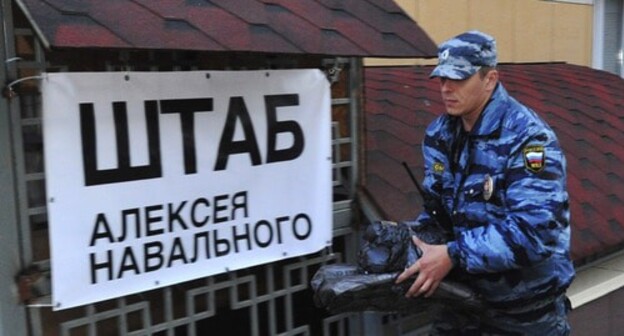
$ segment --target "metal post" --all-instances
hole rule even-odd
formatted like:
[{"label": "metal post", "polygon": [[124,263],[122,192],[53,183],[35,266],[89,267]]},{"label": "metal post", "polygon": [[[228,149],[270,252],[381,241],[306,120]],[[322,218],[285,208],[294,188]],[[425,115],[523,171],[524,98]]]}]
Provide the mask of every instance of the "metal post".
[{"label": "metal post", "polygon": [[[26,307],[20,303],[16,286],[15,277],[22,267],[21,262],[19,236],[19,221],[15,165],[12,138],[12,132],[18,132],[19,130],[12,129],[13,122],[11,117],[10,100],[0,96],[0,232],[0,336],[23,335],[28,335]],[[11,0],[0,0],[0,15],[2,19],[0,49],[1,60],[5,66],[0,67],[0,85],[5,86],[11,74],[5,61],[14,55],[13,25],[11,4]]]}]

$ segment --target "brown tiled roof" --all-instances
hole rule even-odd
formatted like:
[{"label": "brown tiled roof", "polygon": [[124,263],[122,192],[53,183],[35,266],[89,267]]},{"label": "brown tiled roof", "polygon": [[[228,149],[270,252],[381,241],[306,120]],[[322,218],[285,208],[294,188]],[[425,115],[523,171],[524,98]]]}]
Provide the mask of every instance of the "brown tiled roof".
[{"label": "brown tiled roof", "polygon": [[30,19],[47,47],[66,48],[109,48],[232,51],[349,56],[401,57],[432,57],[436,55],[436,46],[426,33],[391,0],[169,0],[15,0]]},{"label": "brown tiled roof", "polygon": [[[499,66],[502,82],[512,95],[535,110],[548,121],[558,135],[568,161],[568,185],[571,198],[572,256],[578,265],[624,248],[624,130],[624,80],[613,74],[580,66],[564,64],[514,64]],[[414,218],[421,208],[420,197],[400,162],[406,161],[418,179],[423,179],[421,144],[426,126],[444,109],[440,99],[438,82],[427,77],[432,67],[413,67],[409,68],[369,68],[365,70],[366,148],[365,175],[365,191],[377,207],[381,215],[388,219],[399,220]]]}]

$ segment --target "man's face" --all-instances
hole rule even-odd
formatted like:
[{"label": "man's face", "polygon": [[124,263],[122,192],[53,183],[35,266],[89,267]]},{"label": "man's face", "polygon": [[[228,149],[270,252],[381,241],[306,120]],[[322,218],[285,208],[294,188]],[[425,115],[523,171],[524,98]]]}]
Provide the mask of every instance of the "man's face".
[{"label": "man's face", "polygon": [[475,122],[486,104],[495,86],[497,77],[496,70],[492,70],[484,76],[477,73],[465,80],[456,80],[440,77],[440,85],[443,102],[449,115],[460,117],[471,125]]}]

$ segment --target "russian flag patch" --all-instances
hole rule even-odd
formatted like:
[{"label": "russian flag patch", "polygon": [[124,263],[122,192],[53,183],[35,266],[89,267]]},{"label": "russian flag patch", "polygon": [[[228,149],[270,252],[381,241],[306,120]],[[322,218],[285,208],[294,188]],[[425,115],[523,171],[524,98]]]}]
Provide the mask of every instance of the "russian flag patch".
[{"label": "russian flag patch", "polygon": [[525,166],[528,170],[532,172],[537,173],[543,170],[545,166],[545,152],[543,146],[534,145],[530,145],[523,148]]}]

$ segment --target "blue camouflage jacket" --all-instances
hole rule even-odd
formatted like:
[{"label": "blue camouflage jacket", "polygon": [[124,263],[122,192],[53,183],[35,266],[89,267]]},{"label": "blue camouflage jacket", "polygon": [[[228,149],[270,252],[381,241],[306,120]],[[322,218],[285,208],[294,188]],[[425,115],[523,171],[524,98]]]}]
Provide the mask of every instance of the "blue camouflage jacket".
[{"label": "blue camouflage jacket", "polygon": [[[438,198],[452,219],[453,240],[447,243],[449,255],[460,273],[466,273],[471,286],[491,303],[514,305],[564,292],[574,278],[574,269],[569,254],[570,239],[569,204],[566,186],[566,161],[554,132],[536,113],[509,96],[503,85],[499,83],[480,118],[469,133],[464,132],[459,118],[444,114],[431,123],[426,132],[423,149],[425,167],[424,188],[432,196]],[[434,225],[434,215],[424,210],[417,219],[418,225]]]}]

